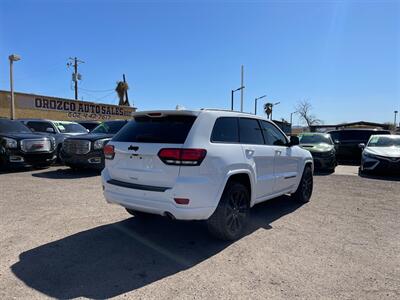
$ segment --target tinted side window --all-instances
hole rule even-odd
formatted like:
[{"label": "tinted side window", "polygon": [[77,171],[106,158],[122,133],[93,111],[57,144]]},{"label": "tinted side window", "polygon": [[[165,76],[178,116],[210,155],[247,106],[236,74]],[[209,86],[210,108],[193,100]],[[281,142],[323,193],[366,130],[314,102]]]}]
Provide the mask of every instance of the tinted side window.
[{"label": "tinted side window", "polygon": [[287,140],[285,136],[272,124],[268,122],[264,121],[261,121],[261,125],[263,130],[265,139],[265,143],[268,145],[273,145],[284,146],[287,144]]},{"label": "tinted side window", "polygon": [[52,128],[54,129],[52,125],[50,123],[46,122],[40,122],[32,121],[27,123],[27,126],[33,130],[33,131],[40,132],[46,132],[47,127],[48,128]]},{"label": "tinted side window", "polygon": [[239,141],[238,118],[232,117],[220,117],[215,122],[211,137],[211,141],[214,142],[238,143]]},{"label": "tinted side window", "polygon": [[259,125],[258,120],[254,119],[244,118],[240,118],[240,131],[239,129],[240,135],[240,143],[247,144],[264,144],[264,141],[260,126]]}]

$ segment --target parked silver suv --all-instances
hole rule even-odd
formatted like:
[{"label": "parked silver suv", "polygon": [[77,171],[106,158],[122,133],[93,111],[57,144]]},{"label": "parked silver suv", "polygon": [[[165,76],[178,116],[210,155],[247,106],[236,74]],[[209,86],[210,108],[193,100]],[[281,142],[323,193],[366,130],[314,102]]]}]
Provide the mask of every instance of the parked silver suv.
[{"label": "parked silver suv", "polygon": [[67,121],[59,121],[43,119],[18,119],[35,133],[42,133],[47,135],[51,134],[50,135],[55,138],[56,144],[57,155],[58,161],[60,158],[60,152],[63,142],[66,137],[84,134],[88,133],[87,129],[81,125],[75,122]]}]

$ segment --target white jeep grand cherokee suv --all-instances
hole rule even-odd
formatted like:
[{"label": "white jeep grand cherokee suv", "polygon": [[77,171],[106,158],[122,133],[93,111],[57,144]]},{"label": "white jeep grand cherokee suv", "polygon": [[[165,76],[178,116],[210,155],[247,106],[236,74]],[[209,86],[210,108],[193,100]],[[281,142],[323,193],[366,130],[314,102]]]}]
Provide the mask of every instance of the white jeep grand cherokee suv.
[{"label": "white jeep grand cherokee suv", "polygon": [[181,220],[207,220],[209,232],[222,239],[231,240],[239,238],[244,232],[249,215],[249,209],[256,204],[284,194],[291,194],[294,199],[301,202],[308,202],[312,194],[313,182],[313,160],[310,152],[297,146],[298,138],[288,139],[284,133],[273,123],[255,115],[230,111],[204,109],[199,111],[180,110],[138,112],[134,114],[134,119],[124,126],[104,148],[106,163],[102,175],[103,190],[107,202],[121,205],[130,213],[136,216],[143,216],[149,214],[158,214]]}]

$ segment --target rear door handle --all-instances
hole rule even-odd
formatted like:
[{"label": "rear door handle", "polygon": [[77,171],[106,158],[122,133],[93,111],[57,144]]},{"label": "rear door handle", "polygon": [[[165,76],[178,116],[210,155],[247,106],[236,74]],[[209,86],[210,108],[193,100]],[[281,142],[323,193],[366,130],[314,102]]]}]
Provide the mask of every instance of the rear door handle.
[{"label": "rear door handle", "polygon": [[278,156],[282,155],[280,154],[283,152],[279,150],[275,150],[275,154]]}]

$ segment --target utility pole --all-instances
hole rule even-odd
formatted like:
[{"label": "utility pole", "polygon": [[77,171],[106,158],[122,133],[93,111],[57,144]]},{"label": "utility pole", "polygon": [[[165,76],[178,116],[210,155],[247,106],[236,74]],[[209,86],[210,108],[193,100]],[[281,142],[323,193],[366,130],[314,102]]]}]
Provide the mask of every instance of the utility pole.
[{"label": "utility pole", "polygon": [[78,73],[78,64],[80,63],[84,63],[84,61],[80,60],[76,57],[72,58],[70,56],[69,60],[72,62],[68,62],[67,65],[69,68],[72,64],[74,67],[74,72],[72,75],[72,80],[74,81],[75,99],[76,100],[78,100],[78,80],[81,80],[81,74]]},{"label": "utility pole", "polygon": [[241,65],[241,112],[243,112],[243,106],[244,90],[244,67],[245,66]]},{"label": "utility pole", "polygon": [[[127,101],[125,101],[127,104],[128,107],[129,105],[128,93],[126,89],[125,94],[125,100]],[[123,73],[123,82],[126,83],[125,73],[124,75]]]},{"label": "utility pole", "polygon": [[394,121],[395,129],[394,127],[395,131],[397,127],[397,115],[398,111],[396,109],[394,112]]},{"label": "utility pole", "polygon": [[20,56],[16,55],[17,54],[13,54],[9,56],[10,66],[10,86],[11,100],[11,104],[10,117],[13,121],[15,118],[15,100],[13,82],[13,63],[21,59]]}]

